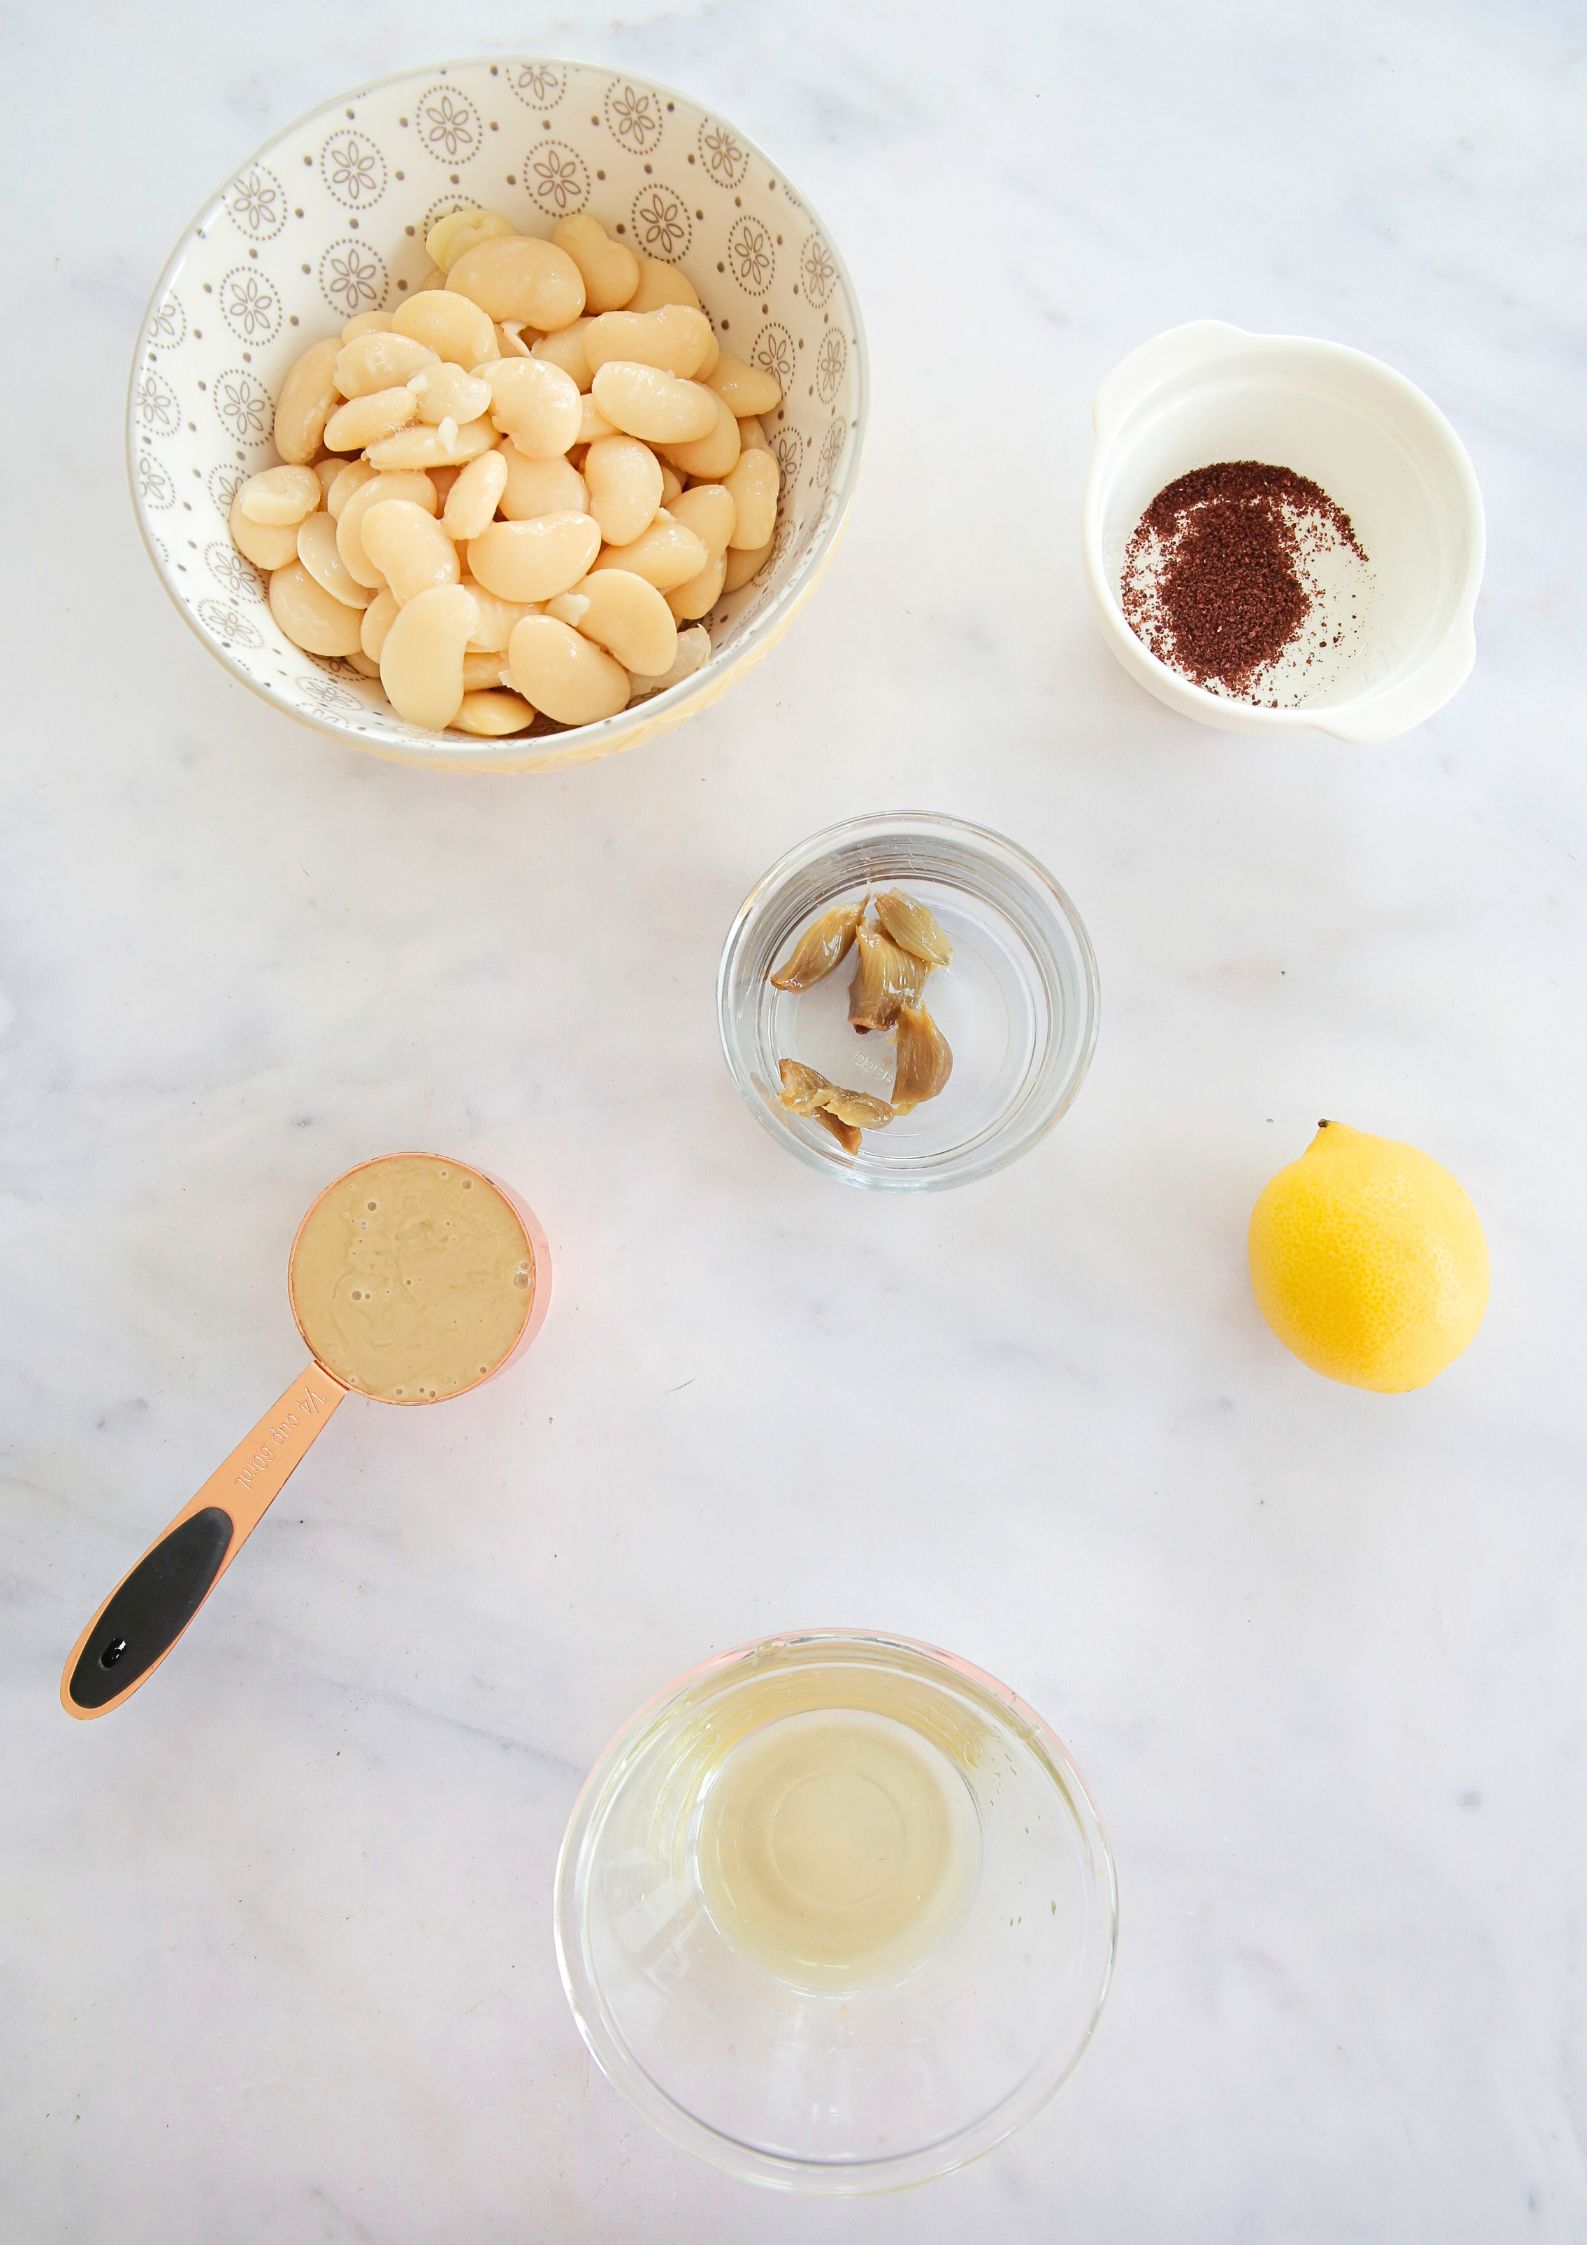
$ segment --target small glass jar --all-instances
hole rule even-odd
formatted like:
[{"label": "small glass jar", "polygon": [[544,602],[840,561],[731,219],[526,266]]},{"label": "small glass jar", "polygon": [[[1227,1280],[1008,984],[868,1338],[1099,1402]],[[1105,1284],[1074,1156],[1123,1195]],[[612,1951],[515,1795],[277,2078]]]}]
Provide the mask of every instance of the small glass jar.
[{"label": "small glass jar", "polygon": [[[751,1110],[780,1143],[822,1173],[861,1188],[926,1191],[970,1182],[1014,1161],[1047,1133],[1067,1109],[1085,1076],[1097,1035],[1100,981],[1089,937],[1071,901],[1048,872],[1017,845],[987,829],[935,814],[902,812],[850,820],[813,836],[775,863],[746,898],[726,938],[718,975],[719,1026],[728,1068]],[[843,1086],[889,1100],[896,1057],[891,1034],[858,1034],[847,1022],[849,963],[801,993],[777,990],[769,979],[807,926],[837,903],[893,887],[929,906],[954,946],[952,964],[929,975],[922,1001],[954,1050],[953,1072],[940,1095],[864,1136],[852,1156],[816,1119],[794,1114],[779,1101],[779,1061],[800,1060]]]}]

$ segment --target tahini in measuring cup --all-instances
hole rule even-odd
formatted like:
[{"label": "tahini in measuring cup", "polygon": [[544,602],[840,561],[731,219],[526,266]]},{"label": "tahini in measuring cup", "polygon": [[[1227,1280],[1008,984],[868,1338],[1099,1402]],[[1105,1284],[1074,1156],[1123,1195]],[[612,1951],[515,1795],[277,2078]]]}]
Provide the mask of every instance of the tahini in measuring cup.
[{"label": "tahini in measuring cup", "polygon": [[535,1338],[548,1306],[551,1271],[545,1236],[528,1206],[476,1168],[432,1153],[378,1156],[347,1172],[321,1192],[298,1229],[289,1261],[290,1306],[313,1361],[156,1539],[90,1621],[67,1659],[61,1686],[62,1706],[79,1720],[101,1715],[125,1701],[169,1652],[349,1390],[392,1404],[427,1404],[464,1393],[504,1369]]}]

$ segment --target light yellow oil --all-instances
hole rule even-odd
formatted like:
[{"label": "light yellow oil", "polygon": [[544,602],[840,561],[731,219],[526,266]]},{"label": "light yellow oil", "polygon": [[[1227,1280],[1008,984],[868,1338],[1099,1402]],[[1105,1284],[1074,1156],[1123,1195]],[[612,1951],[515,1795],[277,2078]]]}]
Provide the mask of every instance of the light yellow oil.
[{"label": "light yellow oil", "polygon": [[903,1978],[949,1939],[967,1911],[979,1871],[979,1826],[975,1806],[959,1770],[938,1745],[908,1724],[871,1710],[827,1709],[793,1713],[750,1730],[733,1745],[712,1777],[701,1808],[696,1840],[697,1875],[705,1905],[724,1938],[784,1982],[811,1988],[847,1988]]}]

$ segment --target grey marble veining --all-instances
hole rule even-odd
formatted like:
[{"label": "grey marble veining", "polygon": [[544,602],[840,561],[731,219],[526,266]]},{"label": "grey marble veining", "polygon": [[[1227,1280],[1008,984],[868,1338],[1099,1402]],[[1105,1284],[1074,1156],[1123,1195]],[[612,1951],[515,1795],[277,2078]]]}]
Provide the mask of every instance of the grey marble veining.
[{"label": "grey marble veining", "polygon": [[[1581,25],[1566,7],[910,7],[519,8],[225,11],[180,2],[15,20],[3,137],[13,283],[6,596],[16,708],[0,781],[0,1425],[0,2137],[8,2245],[311,2245],[780,2245],[786,2240],[1235,2245],[1570,2245],[1587,2233],[1582,1316],[1583,546]],[[846,545],[790,639],[707,715],[635,755],[549,780],[441,780],[342,753],[248,697],[183,632],[137,545],[120,462],[124,371],[147,290],[187,215],[255,143],[344,84],[460,49],[608,58],[696,90],[776,153],[830,221],[859,282],[877,375],[870,461]],[[1004,1676],[1057,1723],[1096,1788],[1121,1866],[1124,1944],[1108,2015],[1072,2086],[1019,2140],[924,2196],[839,2208],[751,2194],[668,2149],[592,2073],[564,2009],[548,1933],[549,1879],[579,1775],[632,1704],[707,1650],[811,1619],[870,1620],[949,1644]],[[1206,313],[1358,343],[1420,380],[1463,431],[1485,489],[1492,543],[1474,679],[1440,718],[1389,749],[1261,748],[1186,728],[1115,670],[1085,614],[1075,531],[1095,381],[1146,333]],[[999,1179],[921,1206],[872,1205],[786,1163],[740,1110],[715,1048],[711,974],[731,911],[770,857],[820,823],[907,801],[986,819],[1051,862],[1091,925],[1105,990],[1094,1074],[1050,1145]],[[169,1666],[112,1720],[77,1728],[54,1705],[59,1662],[95,1601],[296,1369],[284,1257],[300,1209],[349,1160],[414,1141],[452,1146],[515,1180],[542,1212],[558,1263],[554,1313],[524,1367],[454,1409],[410,1416],[349,1403]],[[1249,1203],[1324,1111],[1428,1146],[1467,1182],[1490,1228],[1495,1299],[1471,1356],[1427,1394],[1386,1402],[1314,1381],[1266,1336],[1243,1277]],[[23,383],[22,341],[48,345],[48,395]]]}]

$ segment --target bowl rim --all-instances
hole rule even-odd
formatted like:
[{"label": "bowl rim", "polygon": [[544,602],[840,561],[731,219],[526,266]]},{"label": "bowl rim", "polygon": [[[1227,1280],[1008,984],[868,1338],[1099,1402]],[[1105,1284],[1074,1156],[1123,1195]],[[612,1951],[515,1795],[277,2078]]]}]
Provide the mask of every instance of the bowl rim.
[{"label": "bowl rim", "polygon": [[[753,884],[733,917],[719,954],[716,992],[719,1041],[728,1071],[746,1106],[771,1137],[816,1173],[854,1190],[916,1193],[950,1190],[982,1181],[1027,1154],[1048,1137],[1079,1096],[1093,1061],[1100,1028],[1101,984],[1099,965],[1086,923],[1070,896],[1046,866],[1027,849],[999,831],[947,813],[904,809],[845,817],[784,850]],[[1035,1123],[969,1160],[964,1167],[929,1171],[919,1175],[866,1171],[789,1131],[763,1099],[739,1059],[732,1024],[731,974],[747,927],[766,896],[805,865],[841,843],[871,831],[910,830],[1006,858],[1057,913],[1075,945],[1085,999],[1085,1016],[1080,1043],[1064,1088]]]},{"label": "bowl rim", "polygon": [[[1473,463],[1458,432],[1431,396],[1391,364],[1357,347],[1321,337],[1249,329],[1209,317],[1158,331],[1117,361],[1093,396],[1093,443],[1082,503],[1081,545],[1087,583],[1110,651],[1161,700],[1218,729],[1280,733],[1320,731],[1361,745],[1389,738],[1437,712],[1465,680],[1475,658],[1473,619],[1486,561],[1485,510]],[[1299,708],[1275,709],[1215,694],[1174,670],[1130,630],[1102,553],[1102,499],[1107,470],[1121,429],[1171,379],[1192,372],[1198,360],[1235,349],[1262,358],[1302,352],[1327,366],[1363,370],[1416,411],[1444,453],[1458,489],[1468,537],[1465,567],[1450,599],[1438,640],[1402,678]],[[1398,721],[1387,732],[1352,720],[1391,695],[1404,698]],[[1175,347],[1181,363],[1143,373],[1146,363]]]},{"label": "bowl rim", "polygon": [[[805,2195],[848,2196],[880,2195],[918,2186],[967,2166],[997,2147],[1044,2108],[1069,2079],[1095,2036],[1116,1968],[1120,1921],[1117,1865],[1103,1819],[1079,1766],[1053,1727],[1015,1691],[978,1665],[927,1640],[868,1626],[817,1625],[768,1633],[703,1659],[644,1700],[608,1740],[579,1789],[557,1857],[553,1881],[553,1929],[562,1987],[580,2035],[606,2079],[669,2141],[734,2178]],[[977,1690],[1032,1736],[1051,1765],[1054,1780],[1099,1859],[1090,1883],[1105,1898],[1105,1934],[1097,1989],[1083,2030],[1060,2064],[1036,2064],[997,2104],[955,2135],[926,2146],[875,2159],[825,2163],[768,2152],[723,2133],[678,2104],[630,2054],[626,2041],[611,2024],[593,1974],[585,1974],[578,1869],[613,1779],[627,1753],[669,1707],[713,1675],[722,1677],[767,1655],[811,1645],[854,1646],[904,1655]]]},{"label": "bowl rim", "polygon": [[[532,753],[535,773],[554,773],[637,744],[652,729],[676,722],[769,648],[816,584],[844,528],[860,475],[869,426],[871,382],[867,337],[857,290],[833,231],[801,188],[797,204],[825,241],[852,314],[856,391],[848,461],[828,503],[826,517],[792,575],[730,648],[715,649],[698,672],[612,716],[553,734],[510,736],[496,743],[472,736],[408,728],[417,738],[374,741],[328,712],[288,704],[210,637],[176,590],[169,565],[157,550],[137,482],[138,434],[136,399],[152,317],[188,257],[200,227],[223,209],[226,186],[241,172],[266,159],[280,141],[344,109],[347,102],[448,72],[536,60],[564,70],[604,70],[604,64],[557,54],[469,54],[393,71],[348,88],[285,123],[232,166],[221,186],[206,196],[181,231],[149,294],[135,332],[124,409],[124,457],[133,513],[145,551],[168,598],[201,646],[259,700],[289,718],[365,754],[430,770],[521,771],[525,752]],[[638,72],[627,72],[628,80],[698,110],[704,104],[684,90]],[[766,165],[787,185],[788,172],[733,121],[725,119],[751,159]]]}]

